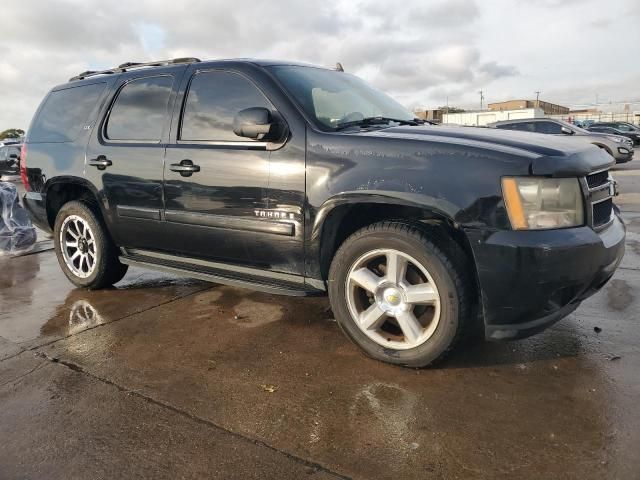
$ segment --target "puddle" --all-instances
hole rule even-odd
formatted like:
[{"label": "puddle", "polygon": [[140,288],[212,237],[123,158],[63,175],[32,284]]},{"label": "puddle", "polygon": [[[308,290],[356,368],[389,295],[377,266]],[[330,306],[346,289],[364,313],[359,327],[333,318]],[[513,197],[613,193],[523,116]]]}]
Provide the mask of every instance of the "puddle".
[{"label": "puddle", "polygon": [[125,278],[113,288],[93,291],[75,288],[64,276],[52,251],[35,254],[0,260],[0,336],[10,341],[28,346],[44,343],[56,337],[63,337],[105,322],[113,321],[181,296],[210,287],[208,283],[132,268]]},{"label": "puddle", "polygon": [[607,296],[608,306],[612,309],[618,311],[622,311],[628,308],[633,302],[634,299],[632,287],[623,279],[612,279],[607,286]]}]

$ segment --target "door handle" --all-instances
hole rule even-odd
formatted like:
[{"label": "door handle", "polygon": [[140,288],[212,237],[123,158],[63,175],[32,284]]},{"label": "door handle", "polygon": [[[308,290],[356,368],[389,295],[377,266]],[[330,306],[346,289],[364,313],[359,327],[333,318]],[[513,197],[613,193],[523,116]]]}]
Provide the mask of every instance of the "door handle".
[{"label": "door handle", "polygon": [[99,155],[97,158],[89,160],[88,164],[92,166],[96,166],[99,170],[103,170],[107,167],[112,165],[112,161],[108,159],[107,158],[107,157],[103,155]]},{"label": "door handle", "polygon": [[192,175],[192,174],[200,171],[200,165],[194,165],[191,160],[186,159],[177,164],[170,164],[170,170],[175,172],[179,172],[181,176],[187,177]]}]

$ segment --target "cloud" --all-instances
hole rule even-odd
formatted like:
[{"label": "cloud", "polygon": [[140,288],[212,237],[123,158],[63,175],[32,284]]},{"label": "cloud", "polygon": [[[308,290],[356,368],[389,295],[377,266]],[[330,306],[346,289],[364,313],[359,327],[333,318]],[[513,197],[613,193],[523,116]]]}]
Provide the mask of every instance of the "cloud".
[{"label": "cloud", "polygon": [[[241,57],[280,58],[332,66],[339,60],[349,72],[355,73],[397,97],[408,106],[419,104],[438,106],[449,96],[451,105],[477,106],[477,90],[487,91],[487,99],[530,96],[532,91],[559,92],[578,103],[594,98],[589,86],[603,85],[598,92],[602,97],[637,97],[637,86],[628,79],[637,78],[638,71],[620,44],[636,44],[634,37],[640,15],[638,0],[621,0],[615,5],[616,23],[603,22],[602,9],[596,0],[493,0],[487,3],[476,0],[406,0],[398,4],[382,0],[207,0],[184,0],[178,3],[167,0],[142,0],[127,2],[105,2],[101,0],[24,0],[3,6],[3,34],[0,38],[0,128],[26,127],[39,102],[51,87],[86,69],[109,68],[124,62],[188,56],[207,59]],[[577,83],[585,88],[571,89]]]},{"label": "cloud", "polygon": [[518,75],[518,71],[516,67],[511,65],[501,65],[494,61],[493,61],[482,64],[479,68],[479,71],[487,76],[486,79],[497,79],[502,77],[506,77]]}]

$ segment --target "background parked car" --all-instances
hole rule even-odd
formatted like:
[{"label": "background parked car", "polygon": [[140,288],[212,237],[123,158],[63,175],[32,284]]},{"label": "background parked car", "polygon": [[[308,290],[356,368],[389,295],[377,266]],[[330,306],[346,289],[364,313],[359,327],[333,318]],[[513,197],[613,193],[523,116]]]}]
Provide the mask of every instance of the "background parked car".
[{"label": "background parked car", "polygon": [[632,131],[640,132],[640,127],[632,123],[628,122],[595,122],[590,125],[597,126],[595,125],[602,126],[610,126],[625,132]]},{"label": "background parked car", "polygon": [[21,148],[21,144],[10,144],[6,145],[0,146],[0,175],[17,175],[19,171],[19,160]]},{"label": "background parked car", "polygon": [[640,129],[637,128],[629,124],[621,123],[594,123],[586,130],[594,132],[624,136],[632,140],[634,145],[640,145]]},{"label": "background parked car", "polygon": [[563,121],[549,118],[529,118],[531,119],[509,120],[491,123],[487,126],[494,128],[522,131],[545,134],[575,136],[581,138],[605,150],[614,157],[617,163],[623,163],[631,160],[634,153],[632,140],[624,136],[608,134],[604,133],[592,132]]}]

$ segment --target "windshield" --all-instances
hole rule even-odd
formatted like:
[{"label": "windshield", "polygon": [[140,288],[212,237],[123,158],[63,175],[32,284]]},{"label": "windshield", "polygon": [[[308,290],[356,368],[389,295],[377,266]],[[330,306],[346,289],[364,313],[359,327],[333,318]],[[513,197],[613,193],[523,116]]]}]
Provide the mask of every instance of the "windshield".
[{"label": "windshield", "polygon": [[556,120],[556,122],[569,129],[572,130],[577,133],[588,134],[594,133],[580,127],[575,124],[572,124],[562,120]]},{"label": "windshield", "polygon": [[400,104],[384,93],[375,89],[359,78],[347,73],[313,67],[293,66],[273,66],[268,68],[302,107],[307,115],[320,127],[324,130],[335,130],[345,125],[350,125],[376,118],[387,119],[385,123],[395,120],[403,122],[409,122],[414,120],[415,116]]},{"label": "windshield", "polygon": [[635,129],[628,125],[624,124],[616,124],[612,127],[622,132],[633,132]]}]

